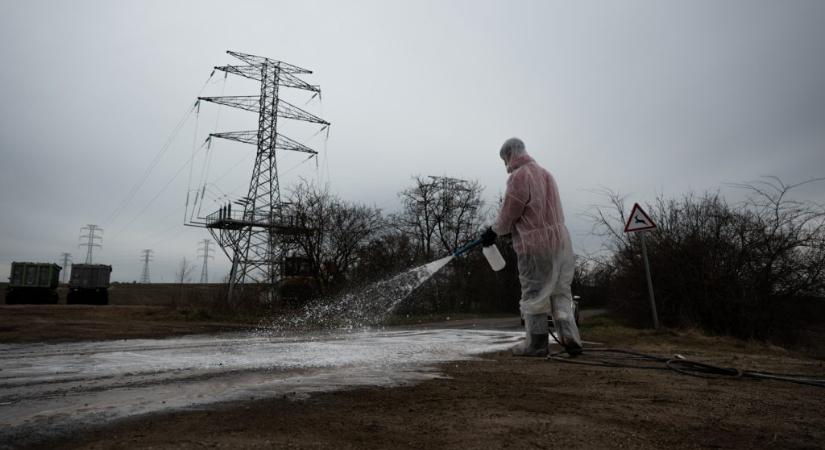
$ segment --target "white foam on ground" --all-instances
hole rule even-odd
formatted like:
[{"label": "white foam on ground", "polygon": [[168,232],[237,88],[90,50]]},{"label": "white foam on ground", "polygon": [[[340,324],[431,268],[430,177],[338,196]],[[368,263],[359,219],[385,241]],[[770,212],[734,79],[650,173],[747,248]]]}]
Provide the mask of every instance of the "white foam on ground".
[{"label": "white foam on ground", "polygon": [[0,442],[26,433],[65,429],[76,423],[100,423],[124,417],[173,409],[186,408],[217,402],[281,396],[368,386],[394,386],[438,377],[433,364],[472,358],[478,354],[503,350],[513,345],[522,334],[513,331],[448,330],[365,332],[320,337],[264,337],[253,334],[194,336],[155,340],[133,340],[56,344],[0,345]]}]

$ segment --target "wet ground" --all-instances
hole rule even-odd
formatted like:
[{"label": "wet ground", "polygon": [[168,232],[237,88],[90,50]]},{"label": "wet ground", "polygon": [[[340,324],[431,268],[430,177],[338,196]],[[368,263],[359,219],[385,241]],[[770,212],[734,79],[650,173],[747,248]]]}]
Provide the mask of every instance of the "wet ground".
[{"label": "wet ground", "polygon": [[435,364],[472,358],[476,355],[503,350],[513,345],[520,336],[514,331],[444,330],[381,331],[335,334],[276,337],[247,333],[193,336],[164,339],[147,339],[51,344],[0,344],[0,442],[18,441],[23,437],[67,430],[79,424],[101,423],[130,416],[200,406],[211,403],[287,396],[298,397],[311,393],[366,386],[395,386],[440,377]]},{"label": "wet ground", "polygon": [[[340,449],[437,448],[820,448],[825,439],[825,395],[821,388],[768,381],[696,378],[665,370],[644,370],[575,365],[541,359],[512,357],[505,350],[518,336],[519,318],[465,319],[383,331],[286,337],[247,333],[172,336],[223,328],[227,324],[184,321],[173,310],[133,307],[85,308],[60,306],[0,307],[0,403],[0,448],[331,448]],[[583,311],[582,333],[585,339],[660,355],[676,354],[719,365],[825,376],[824,360],[767,345],[707,336],[691,331],[630,329]]]}]

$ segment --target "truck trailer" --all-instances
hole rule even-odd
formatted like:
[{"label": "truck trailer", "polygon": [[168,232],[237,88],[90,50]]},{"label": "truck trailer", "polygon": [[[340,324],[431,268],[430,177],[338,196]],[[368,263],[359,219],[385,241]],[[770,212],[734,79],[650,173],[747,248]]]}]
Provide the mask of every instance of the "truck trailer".
[{"label": "truck trailer", "polygon": [[69,292],[67,298],[67,304],[83,304],[104,305],[108,305],[108,292],[110,276],[112,269],[111,265],[89,264],[73,264],[69,284]]},{"label": "truck trailer", "polygon": [[59,265],[51,263],[17,262],[12,262],[11,273],[6,292],[6,304],[56,304],[59,298],[56,289],[58,285],[59,275],[61,269]]},{"label": "truck trailer", "polygon": [[278,285],[280,297],[287,302],[294,304],[302,304],[318,295],[319,290],[314,274],[310,258],[292,255],[285,258],[281,270],[281,278]]}]

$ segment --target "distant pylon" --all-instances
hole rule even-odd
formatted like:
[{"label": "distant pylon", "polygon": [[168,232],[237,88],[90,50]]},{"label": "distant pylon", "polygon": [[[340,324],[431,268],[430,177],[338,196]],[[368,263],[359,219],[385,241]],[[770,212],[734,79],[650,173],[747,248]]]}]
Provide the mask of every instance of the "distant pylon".
[{"label": "distant pylon", "polygon": [[199,242],[202,246],[198,248],[198,256],[203,258],[202,271],[200,281],[201,284],[205,284],[208,283],[208,270],[207,266],[209,257],[214,259],[214,256],[210,253],[213,251],[210,247],[211,242],[209,239],[205,239]]},{"label": "distant pylon", "polygon": [[62,283],[66,283],[66,276],[69,271],[69,265],[71,261],[71,254],[65,252],[61,254],[62,262],[62,273],[61,277]]},{"label": "distant pylon", "polygon": [[152,259],[151,260],[153,250],[149,249],[145,249],[141,251],[141,258],[144,264],[142,273],[140,283],[146,284],[150,283],[149,267],[149,263]]},{"label": "distant pylon", "polygon": [[79,245],[81,247],[86,247],[87,249],[85,264],[92,264],[92,253],[94,247],[102,248],[101,244],[96,242],[96,240],[102,241],[102,236],[98,235],[97,232],[103,232],[103,229],[93,224],[89,224],[81,228],[81,233],[85,232],[88,234],[81,234],[80,239],[86,239],[86,242]]}]

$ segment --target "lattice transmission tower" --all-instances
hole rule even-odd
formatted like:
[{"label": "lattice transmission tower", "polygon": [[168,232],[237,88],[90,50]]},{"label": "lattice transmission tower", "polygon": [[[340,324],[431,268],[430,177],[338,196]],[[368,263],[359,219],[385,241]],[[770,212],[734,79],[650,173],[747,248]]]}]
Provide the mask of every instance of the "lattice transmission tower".
[{"label": "lattice transmission tower", "polygon": [[103,229],[94,224],[89,224],[81,228],[81,233],[87,233],[85,234],[81,234],[80,239],[84,239],[87,241],[78,245],[82,247],[86,246],[87,250],[85,261],[85,264],[92,264],[93,256],[93,248],[102,248],[101,241],[102,243],[102,236],[98,234],[98,232],[102,233]]},{"label": "lattice transmission tower", "polygon": [[153,251],[152,249],[145,249],[141,251],[141,259],[143,263],[143,267],[141,276],[140,283],[145,284],[150,283],[150,279],[149,262],[152,261]]},{"label": "lattice transmission tower", "polygon": [[214,259],[214,256],[212,254],[213,249],[210,246],[212,241],[208,239],[205,239],[199,242],[201,244],[198,249],[198,257],[202,257],[203,259],[200,281],[201,284],[208,284],[208,261],[210,258]]},{"label": "lattice transmission tower", "polygon": [[65,252],[61,253],[62,265],[62,270],[61,279],[62,283],[66,283],[66,278],[69,271],[69,265],[72,261],[72,257],[70,253]]},{"label": "lattice transmission tower", "polygon": [[197,101],[205,101],[258,113],[257,130],[211,133],[208,139],[221,138],[257,145],[257,153],[246,196],[228,204],[197,222],[193,221],[190,225],[205,226],[232,263],[229,279],[229,298],[244,284],[265,284],[270,294],[280,278],[280,268],[290,236],[309,232],[296,218],[290,217],[281,200],[276,151],[296,151],[318,156],[316,151],[278,132],[278,118],[311,122],[327,128],[328,122],[279,98],[279,88],[295,88],[320,94],[320,87],[306,82],[297,76],[311,71],[294,65],[264,57],[230,51],[226,52],[245,64],[217,66],[216,70],[260,81],[260,95],[243,96],[199,97]]}]

